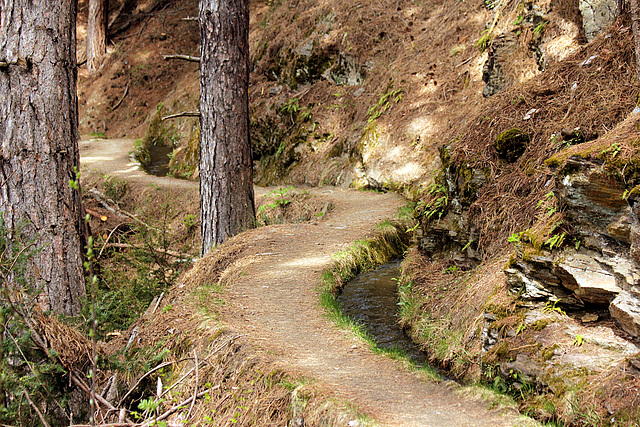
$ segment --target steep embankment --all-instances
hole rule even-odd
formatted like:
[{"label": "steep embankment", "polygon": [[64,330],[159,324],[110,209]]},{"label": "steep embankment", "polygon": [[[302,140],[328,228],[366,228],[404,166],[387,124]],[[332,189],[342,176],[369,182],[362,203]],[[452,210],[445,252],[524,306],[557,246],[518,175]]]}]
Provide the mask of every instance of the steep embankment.
[{"label": "steep embankment", "polygon": [[[326,187],[309,190],[312,195],[334,205],[326,219],[311,223],[268,226],[249,231],[233,239],[229,245],[243,248],[227,256],[234,260],[214,276],[209,273],[220,260],[212,261],[218,255],[213,253],[200,260],[183,279],[189,288],[211,286],[211,280],[217,280],[226,290],[221,296],[228,301],[222,310],[222,322],[242,334],[243,338],[266,350],[284,370],[318,379],[321,385],[342,400],[352,403],[386,425],[411,426],[513,426],[527,421],[519,421],[516,414],[489,410],[485,402],[462,398],[451,385],[434,383],[408,371],[402,364],[373,353],[367,344],[336,328],[325,316],[319,305],[316,289],[321,280],[321,273],[332,266],[332,254],[344,249],[355,241],[370,236],[376,224],[394,215],[405,200],[393,195]],[[81,143],[82,165],[86,169],[148,185],[193,187],[191,183],[143,175],[128,158],[132,142],[125,140],[100,140]],[[154,322],[168,328],[164,306],[180,314],[181,319],[200,315],[187,311],[181,313],[184,303],[179,286],[158,310],[156,317],[146,318],[145,329],[154,330]],[[149,341],[150,337],[138,336],[138,340]],[[201,335],[200,340],[213,339]],[[211,297],[208,304],[215,304]],[[224,244],[220,251],[227,250]]]}]

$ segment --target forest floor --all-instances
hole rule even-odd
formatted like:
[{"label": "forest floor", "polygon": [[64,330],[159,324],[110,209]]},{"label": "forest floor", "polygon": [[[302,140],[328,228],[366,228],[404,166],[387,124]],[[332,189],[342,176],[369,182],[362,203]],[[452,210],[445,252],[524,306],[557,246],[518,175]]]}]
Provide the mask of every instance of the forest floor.
[{"label": "forest floor", "polygon": [[[323,272],[332,266],[332,255],[344,249],[357,240],[369,237],[378,223],[394,216],[405,201],[397,195],[358,191],[332,187],[308,188],[313,196],[332,203],[335,209],[315,222],[266,226],[247,232],[251,247],[233,264],[242,265],[242,272],[226,285],[223,297],[227,302],[222,308],[222,321],[270,354],[284,370],[318,380],[340,399],[353,404],[384,425],[415,426],[503,426],[524,425],[532,422],[519,416],[516,411],[490,407],[489,403],[455,392],[459,387],[450,381],[436,382],[425,379],[424,374],[409,371],[403,363],[373,353],[367,344],[349,332],[338,329],[325,315],[319,304],[316,290]],[[129,157],[134,141],[122,139],[98,140],[80,142],[82,169],[127,180],[132,187],[150,185],[195,190],[192,194],[197,197],[197,182],[145,175]],[[269,189],[256,187],[257,197],[267,193]]]}]

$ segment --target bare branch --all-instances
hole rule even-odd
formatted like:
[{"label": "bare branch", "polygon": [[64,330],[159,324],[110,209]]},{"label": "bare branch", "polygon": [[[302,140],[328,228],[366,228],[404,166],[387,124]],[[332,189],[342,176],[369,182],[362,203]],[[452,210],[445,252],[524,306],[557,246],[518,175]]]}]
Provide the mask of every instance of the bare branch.
[{"label": "bare branch", "polygon": [[[73,370],[70,374],[70,379],[87,394],[91,395],[91,391],[89,387]],[[98,394],[95,394],[94,397],[96,400],[108,409],[113,411],[118,412],[118,408],[114,407],[110,402]],[[124,420],[132,425],[135,424],[130,419],[126,418]]]},{"label": "bare branch", "polygon": [[193,355],[194,353],[195,365],[195,381],[193,398],[190,405],[187,415],[185,419],[188,421],[190,419],[190,415],[196,400],[197,393],[198,389],[199,374],[198,365],[197,353],[195,349],[194,348]]},{"label": "bare branch", "polygon": [[177,361],[167,362],[161,363],[154,368],[147,372],[139,378],[135,385],[120,399],[119,405],[121,405],[125,400],[137,387],[142,381],[145,378],[154,372],[165,367],[188,360],[191,360],[191,358],[185,358]]},{"label": "bare branch", "polygon": [[111,212],[114,213],[131,218],[132,219],[142,225],[148,228],[156,228],[150,226],[132,214],[119,208],[118,206],[114,207],[110,206],[108,202],[110,201],[114,204],[116,203],[109,199],[103,194],[95,188],[91,188],[87,193],[93,195],[98,202],[104,207]]},{"label": "bare branch", "polygon": [[192,62],[200,62],[200,57],[196,57],[188,55],[164,55],[163,57],[165,60],[178,59],[187,61]]},{"label": "bare branch", "polygon": [[220,388],[220,384],[215,386],[201,392],[194,396],[192,396],[180,403],[174,406],[158,417],[153,421],[160,421],[170,416],[174,412],[190,403],[194,398],[196,399],[204,396],[211,391],[215,390]]},{"label": "bare branch", "polygon": [[25,390],[23,394],[30,405],[35,411],[40,419],[40,420],[44,427],[50,427],[43,415],[37,406],[34,404],[29,395]]},{"label": "bare branch", "polygon": [[[154,251],[160,254],[165,254],[175,258],[194,260],[192,259],[196,258],[192,255],[178,252],[170,250],[166,250],[161,248],[153,248]],[[109,243],[104,245],[106,247],[110,247],[124,249],[138,249],[140,250],[147,249],[142,247],[124,243]]]},{"label": "bare branch", "polygon": [[121,105],[127,95],[129,91],[129,85],[127,85],[123,94],[119,101],[117,103],[112,109],[114,111]]},{"label": "bare branch", "polygon": [[169,119],[181,117],[197,117],[201,116],[199,111],[195,111],[193,112],[186,112],[178,113],[166,116],[161,118],[162,121]]}]

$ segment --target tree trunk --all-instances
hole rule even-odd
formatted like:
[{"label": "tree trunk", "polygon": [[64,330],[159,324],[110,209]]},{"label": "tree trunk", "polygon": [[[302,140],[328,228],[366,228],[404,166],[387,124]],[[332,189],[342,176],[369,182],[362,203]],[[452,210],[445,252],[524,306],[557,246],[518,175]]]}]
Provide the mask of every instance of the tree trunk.
[{"label": "tree trunk", "polygon": [[249,58],[248,30],[249,24],[249,0],[200,0],[201,61],[200,66],[200,171],[202,255],[228,238],[253,226],[255,219],[251,150],[249,135],[249,104],[248,100]]},{"label": "tree trunk", "polygon": [[103,58],[107,51],[107,36],[108,14],[109,4],[108,0],[89,0],[89,6],[86,44],[87,68],[92,75],[100,66]]},{"label": "tree trunk", "polygon": [[632,28],[634,39],[635,54],[636,64],[636,72],[640,81],[640,0],[629,0],[629,4],[632,17]]},{"label": "tree trunk", "polygon": [[70,315],[78,314],[85,294],[82,248],[86,234],[80,192],[69,187],[70,180],[78,180],[74,169],[79,167],[79,154],[77,140],[78,117],[76,87],[76,24],[77,0],[36,1],[30,0],[4,0],[0,5],[0,139],[2,146],[0,161],[0,182],[7,181],[0,189],[0,209],[3,213],[7,229],[14,233],[22,227],[22,233],[28,238],[34,240],[40,251],[33,259],[26,273],[43,292],[42,300],[43,308]]}]

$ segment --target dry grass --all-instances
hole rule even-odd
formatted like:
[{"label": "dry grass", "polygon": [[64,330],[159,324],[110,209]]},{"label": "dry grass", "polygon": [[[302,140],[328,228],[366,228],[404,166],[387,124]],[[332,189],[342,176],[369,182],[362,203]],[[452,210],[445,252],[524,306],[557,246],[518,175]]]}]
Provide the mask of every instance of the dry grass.
[{"label": "dry grass", "polygon": [[322,219],[333,210],[333,204],[328,201],[324,201],[306,191],[293,188],[294,187],[284,187],[270,192],[257,202],[257,212],[256,217],[258,225],[265,225],[291,223],[299,223]]},{"label": "dry grass", "polygon": [[[638,84],[632,54],[631,32],[628,24],[619,24],[566,60],[553,65],[541,75],[524,84],[517,85],[491,98],[483,111],[469,128],[458,135],[450,135],[455,141],[452,148],[452,161],[456,164],[487,171],[492,185],[486,185],[479,190],[477,199],[470,205],[470,227],[479,230],[478,249],[485,258],[504,251],[507,237],[512,233],[522,231],[533,225],[538,203],[553,187],[553,177],[543,162],[562,150],[564,146],[560,134],[562,130],[579,128],[587,140],[603,135],[612,129],[628,115],[635,105]],[[531,141],[524,154],[513,164],[500,159],[492,145],[499,133],[517,127],[531,136]],[[589,142],[568,148],[574,153],[588,148]],[[528,120],[527,113],[535,109]]]},{"label": "dry grass", "polygon": [[85,336],[75,329],[53,317],[40,314],[37,318],[38,324],[50,346],[57,354],[60,361],[64,367],[70,370],[85,371],[91,366],[93,343]]},{"label": "dry grass", "polygon": [[501,310],[503,316],[512,304],[513,299],[507,292],[502,271],[507,258],[501,258],[470,271],[462,271],[450,260],[431,260],[414,248],[408,255],[403,263],[403,275],[401,287],[405,293],[405,301],[415,307],[411,312],[405,312],[400,322],[411,331],[412,339],[422,346],[435,363],[447,368],[455,377],[479,380],[481,373],[481,332],[483,324],[483,316],[486,311]]}]

